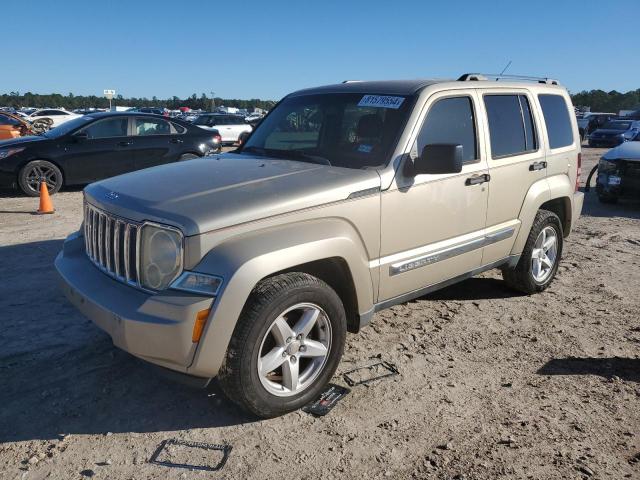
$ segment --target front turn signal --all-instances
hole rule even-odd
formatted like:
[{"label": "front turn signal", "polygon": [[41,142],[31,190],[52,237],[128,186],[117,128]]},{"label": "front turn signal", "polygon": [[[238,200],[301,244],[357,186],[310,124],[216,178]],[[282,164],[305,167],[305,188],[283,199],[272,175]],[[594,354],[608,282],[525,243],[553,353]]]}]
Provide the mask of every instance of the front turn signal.
[{"label": "front turn signal", "polygon": [[211,309],[200,310],[196,315],[196,317],[193,329],[192,336],[192,342],[195,343],[199,342],[211,310]]}]

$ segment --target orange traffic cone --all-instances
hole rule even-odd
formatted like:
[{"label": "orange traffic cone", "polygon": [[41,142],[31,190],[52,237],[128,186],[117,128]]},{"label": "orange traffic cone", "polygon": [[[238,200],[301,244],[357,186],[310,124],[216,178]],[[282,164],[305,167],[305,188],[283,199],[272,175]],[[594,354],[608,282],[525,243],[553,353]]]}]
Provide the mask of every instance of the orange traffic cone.
[{"label": "orange traffic cone", "polygon": [[54,214],[55,210],[49,194],[47,186],[45,181],[41,181],[40,186],[40,198],[39,207],[36,214]]}]

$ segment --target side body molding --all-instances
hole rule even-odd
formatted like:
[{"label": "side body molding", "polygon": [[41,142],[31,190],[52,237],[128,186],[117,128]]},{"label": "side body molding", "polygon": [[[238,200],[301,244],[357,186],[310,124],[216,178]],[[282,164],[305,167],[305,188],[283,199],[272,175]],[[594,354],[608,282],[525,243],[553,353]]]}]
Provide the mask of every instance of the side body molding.
[{"label": "side body molding", "polygon": [[203,336],[188,372],[193,375],[210,376],[220,369],[237,320],[251,291],[260,280],[276,272],[309,262],[331,258],[340,258],[346,262],[352,275],[357,297],[358,311],[362,315],[372,311],[374,302],[372,280],[369,268],[369,259],[360,237],[352,225],[337,218],[327,218],[278,226],[252,232],[248,234],[230,238],[210,251],[193,270],[223,276],[224,283],[215,302]]}]

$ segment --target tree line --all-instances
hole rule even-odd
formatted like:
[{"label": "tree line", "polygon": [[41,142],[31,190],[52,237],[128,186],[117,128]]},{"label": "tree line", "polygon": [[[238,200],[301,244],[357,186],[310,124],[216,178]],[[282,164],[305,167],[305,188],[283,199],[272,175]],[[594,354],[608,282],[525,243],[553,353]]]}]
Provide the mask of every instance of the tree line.
[{"label": "tree line", "polygon": [[[150,99],[145,97],[140,98],[132,97],[128,98],[118,95],[112,100],[112,104],[117,106],[140,107],[164,107],[170,109],[177,109],[181,107],[187,107],[192,109],[211,110],[214,104],[218,107],[223,106],[251,110],[255,108],[270,109],[276,102],[271,100],[251,99],[225,99],[218,97],[212,98],[203,93],[198,97],[195,93],[189,97],[182,99],[176,96],[166,99],[160,99],[154,96]],[[0,107],[11,107],[15,108],[36,107],[64,108],[69,110],[87,108],[109,108],[109,101],[106,97],[91,95],[87,96],[75,95],[71,92],[67,96],[58,93],[48,94],[11,92],[0,95]]]},{"label": "tree line", "polygon": [[[195,93],[189,97],[182,99],[175,96],[168,99],[159,99],[155,96],[150,99],[145,97],[139,98],[134,97],[124,98],[121,94],[114,98],[113,104],[118,106],[141,107],[164,107],[170,109],[177,109],[181,107],[188,107],[192,109],[211,110],[215,101],[215,106],[235,107],[250,110],[254,108],[271,109],[276,102],[271,100],[251,99],[225,99],[218,97],[210,98],[204,92],[198,97]],[[67,95],[57,94],[43,94],[11,92],[0,95],[0,106],[17,108],[28,107],[40,107],[65,108],[69,110],[84,108],[109,108],[109,100],[101,96],[78,96],[71,93]],[[615,91],[606,92],[602,90],[596,90],[584,91],[571,95],[573,103],[576,107],[591,107],[591,111],[598,112],[612,112],[616,113],[621,110],[640,109],[640,89],[623,93]]]}]

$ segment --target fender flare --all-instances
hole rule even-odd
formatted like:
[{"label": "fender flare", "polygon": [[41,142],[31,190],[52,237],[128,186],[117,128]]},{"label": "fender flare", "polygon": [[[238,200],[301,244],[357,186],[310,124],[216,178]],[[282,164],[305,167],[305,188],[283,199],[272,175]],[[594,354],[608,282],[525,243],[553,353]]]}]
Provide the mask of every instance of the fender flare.
[{"label": "fender flare", "polygon": [[536,215],[541,206],[550,200],[563,199],[569,203],[569,208],[565,208],[566,223],[571,226],[572,218],[571,198],[573,190],[570,179],[566,174],[550,176],[540,180],[532,185],[526,195],[519,214],[521,225],[511,251],[511,255],[519,255],[524,248],[534,221]]},{"label": "fender flare", "polygon": [[354,227],[343,219],[329,218],[263,229],[228,239],[211,250],[192,270],[220,276],[224,279],[221,289],[213,305],[211,313],[192,363],[188,370],[190,374],[211,377],[216,375],[223,361],[238,318],[252,290],[259,281],[275,273],[309,262],[333,258],[339,258],[345,261],[353,278],[359,313],[365,313],[373,308],[373,287],[371,275],[368,265],[369,261],[363,242]]}]

